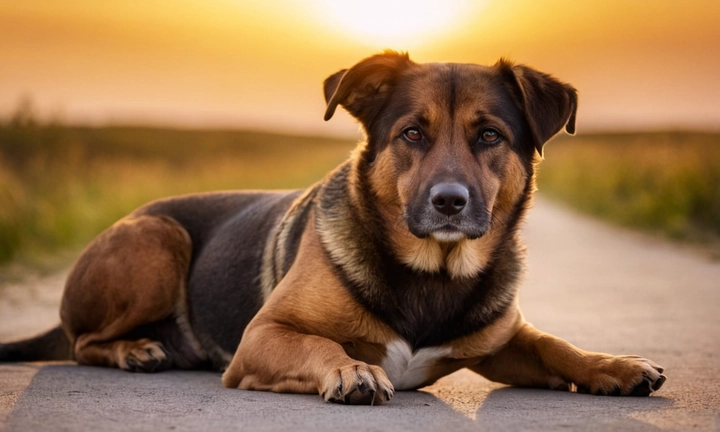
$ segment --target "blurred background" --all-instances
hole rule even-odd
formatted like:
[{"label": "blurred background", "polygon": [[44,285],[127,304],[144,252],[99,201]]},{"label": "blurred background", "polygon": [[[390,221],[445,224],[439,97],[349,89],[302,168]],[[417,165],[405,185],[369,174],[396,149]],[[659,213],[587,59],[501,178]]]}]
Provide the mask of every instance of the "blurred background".
[{"label": "blurred background", "polygon": [[102,2],[94,0],[0,2],[0,270],[0,279],[14,277],[17,268],[52,269],[66,265],[94,235],[142,203],[163,196],[218,189],[305,187],[346,158],[360,136],[357,124],[344,112],[325,123],[321,83],[327,76],[385,48],[408,52],[416,62],[445,61],[492,64],[501,56],[555,75],[579,89],[578,135],[572,139],[560,135],[547,148],[539,177],[541,195],[617,223],[701,247],[720,257],[720,3],[716,0],[673,1],[509,0],[284,0],[159,0]]}]

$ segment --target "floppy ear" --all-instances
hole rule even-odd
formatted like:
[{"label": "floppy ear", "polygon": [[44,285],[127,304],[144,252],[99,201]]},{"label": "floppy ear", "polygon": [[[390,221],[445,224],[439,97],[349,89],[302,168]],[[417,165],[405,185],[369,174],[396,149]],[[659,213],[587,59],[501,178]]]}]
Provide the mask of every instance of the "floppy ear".
[{"label": "floppy ear", "polygon": [[348,112],[367,126],[381,108],[390,93],[399,73],[413,63],[406,54],[402,54],[392,51],[386,51],[382,54],[376,55],[363,60],[348,70],[342,70],[327,78],[324,83],[324,91],[327,107],[324,119],[329,120],[333,115],[338,105],[342,105]]},{"label": "floppy ear", "polygon": [[564,127],[566,132],[572,135],[575,131],[575,125],[577,105],[577,91],[570,85],[563,83],[551,76],[523,65],[513,65],[502,58],[495,66],[505,77],[511,81],[517,93],[533,135],[535,147],[542,157],[543,151],[543,145]]}]

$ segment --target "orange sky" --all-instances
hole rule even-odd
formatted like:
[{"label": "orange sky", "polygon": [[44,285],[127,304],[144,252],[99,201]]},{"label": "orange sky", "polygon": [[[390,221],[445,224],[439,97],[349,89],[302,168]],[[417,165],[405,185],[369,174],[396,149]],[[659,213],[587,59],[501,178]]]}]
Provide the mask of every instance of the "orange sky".
[{"label": "orange sky", "polygon": [[[403,8],[393,8],[393,0],[359,1],[375,20],[368,25],[362,9],[337,8],[344,0],[67,0],[0,1],[0,116],[7,117],[22,95],[31,95],[39,113],[72,122],[109,123],[148,123],[188,126],[224,126],[350,135],[357,129],[345,114],[325,124],[321,84],[326,76],[384,48],[409,51],[413,60],[494,63],[501,55],[551,73],[579,88],[578,130],[678,128],[720,130],[720,0],[669,1],[563,0],[427,0],[441,9],[426,12],[418,0]],[[371,33],[356,28],[373,24],[390,26]]]}]

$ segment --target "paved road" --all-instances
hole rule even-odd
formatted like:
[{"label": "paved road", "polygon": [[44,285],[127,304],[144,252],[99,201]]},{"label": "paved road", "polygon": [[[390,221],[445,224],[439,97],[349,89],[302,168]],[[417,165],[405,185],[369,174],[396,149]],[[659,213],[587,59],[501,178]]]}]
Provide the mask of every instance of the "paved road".
[{"label": "paved road", "polygon": [[[643,355],[665,366],[668,379],[663,388],[650,398],[599,397],[561,392],[507,388],[462,370],[419,392],[399,392],[391,402],[381,407],[350,407],[323,403],[319,397],[228,390],[221,387],[218,374],[199,372],[166,372],[154,375],[133,374],[101,368],[81,367],[68,363],[0,365],[0,427],[8,431],[114,430],[231,430],[351,430],[355,431],[518,430],[720,430],[720,265],[690,251],[607,226],[540,201],[531,214],[525,234],[529,247],[529,267],[521,301],[526,317],[537,326],[589,350]],[[60,278],[38,281],[29,287],[7,287],[0,303],[0,340],[35,332],[55,320]]]}]

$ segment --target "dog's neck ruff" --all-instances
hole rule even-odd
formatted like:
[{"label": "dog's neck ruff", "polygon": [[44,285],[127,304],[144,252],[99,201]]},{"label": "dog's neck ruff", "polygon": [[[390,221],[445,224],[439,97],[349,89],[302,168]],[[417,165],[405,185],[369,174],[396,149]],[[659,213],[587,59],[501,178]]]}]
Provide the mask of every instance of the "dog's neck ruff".
[{"label": "dog's neck ruff", "polygon": [[285,213],[280,221],[270,233],[263,253],[262,266],[260,277],[261,288],[264,303],[282,278],[287,274],[296,257],[302,235],[306,228],[315,199],[321,187],[321,183],[317,183],[309,188],[293,202],[289,210]]},{"label": "dog's neck ruff", "polygon": [[508,241],[494,253],[499,257],[498,264],[490,264],[481,273],[471,277],[457,279],[451,277],[445,269],[432,273],[418,271],[399,261],[392,252],[392,248],[383,232],[383,220],[368,201],[372,194],[354,175],[352,162],[348,162],[326,177],[318,193],[315,212],[315,223],[324,248],[338,275],[355,299],[404,338],[413,349],[440,345],[448,341],[482,329],[504,313],[515,297],[516,283],[521,270],[519,245],[514,241]]}]

